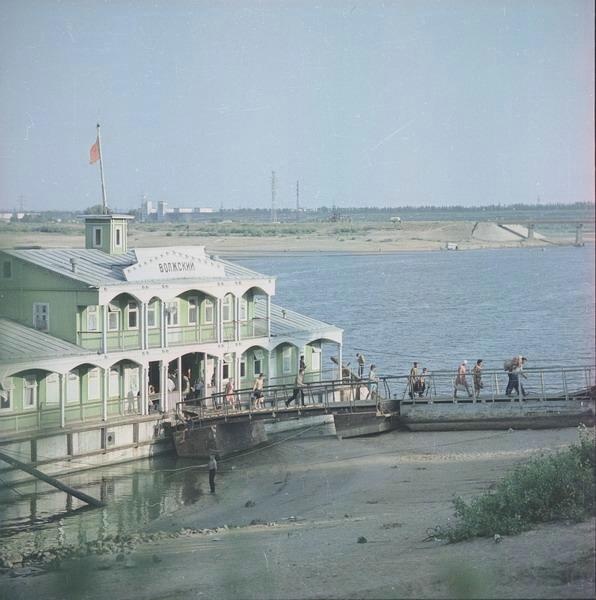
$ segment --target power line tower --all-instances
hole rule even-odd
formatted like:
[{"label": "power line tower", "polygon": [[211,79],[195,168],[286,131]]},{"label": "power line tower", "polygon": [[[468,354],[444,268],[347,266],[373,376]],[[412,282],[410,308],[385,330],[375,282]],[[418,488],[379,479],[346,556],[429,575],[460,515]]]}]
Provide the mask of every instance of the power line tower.
[{"label": "power line tower", "polygon": [[272,171],[271,186],[271,192],[272,196],[271,205],[271,220],[273,223],[277,222],[276,196],[276,184],[275,171]]},{"label": "power line tower", "polygon": [[296,220],[298,221],[300,216],[300,212],[299,193],[299,180],[297,180],[296,185]]}]

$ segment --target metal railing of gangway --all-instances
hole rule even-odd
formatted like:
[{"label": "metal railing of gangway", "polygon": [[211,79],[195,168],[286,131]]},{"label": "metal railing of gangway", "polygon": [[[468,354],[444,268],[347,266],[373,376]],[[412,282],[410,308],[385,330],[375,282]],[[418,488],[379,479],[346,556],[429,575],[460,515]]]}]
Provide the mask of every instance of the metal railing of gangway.
[{"label": "metal railing of gangway", "polygon": [[374,402],[376,409],[382,399],[377,392],[376,382],[354,378],[346,378],[305,382],[302,388],[304,405],[299,392],[291,404],[286,406],[286,401],[293,397],[296,386],[292,383],[276,384],[263,387],[261,402],[255,398],[252,387],[237,389],[230,393],[220,392],[198,398],[188,398],[176,404],[176,414],[185,421],[185,415],[199,421],[206,417],[221,416],[227,417],[233,415],[258,413],[264,410],[273,411],[296,408],[321,407],[327,409],[333,404],[341,404],[351,410],[364,401]]},{"label": "metal railing of gangway", "polygon": [[[519,402],[527,400],[541,401],[583,399],[594,400],[596,367],[591,365],[574,367],[551,366],[539,368],[524,369],[508,395],[509,373],[503,370],[483,370],[481,379],[482,387],[476,388],[477,381],[470,372],[466,374],[468,389],[455,392],[456,373],[451,370],[428,372],[424,378],[425,387],[414,390],[413,381],[410,375],[380,375],[377,381],[359,379],[354,375],[345,378],[306,382],[302,388],[305,407],[322,407],[328,410],[335,404],[342,403],[351,410],[369,401],[374,401],[377,410],[381,410],[382,400],[399,400],[401,404],[409,404],[443,402]],[[176,404],[176,414],[185,421],[185,415],[199,421],[207,417],[259,413],[264,410],[274,412],[286,408],[286,401],[294,395],[295,384],[291,383],[264,386],[262,404],[255,401],[252,388],[237,389],[230,393],[220,392],[198,398],[188,398]],[[299,407],[300,398],[299,394],[290,407]]]},{"label": "metal railing of gangway", "polygon": [[443,370],[425,374],[423,381],[425,386],[415,385],[420,378],[420,372],[414,380],[410,375],[388,376],[381,377],[385,397],[399,399],[404,403],[463,402],[495,402],[518,401],[529,399],[541,401],[558,400],[566,400],[594,394],[596,367],[592,365],[583,365],[578,367],[551,366],[532,368],[524,368],[523,371],[510,373],[502,369],[482,370],[480,388],[472,372],[468,371],[465,378],[466,385],[456,385],[457,372]]}]

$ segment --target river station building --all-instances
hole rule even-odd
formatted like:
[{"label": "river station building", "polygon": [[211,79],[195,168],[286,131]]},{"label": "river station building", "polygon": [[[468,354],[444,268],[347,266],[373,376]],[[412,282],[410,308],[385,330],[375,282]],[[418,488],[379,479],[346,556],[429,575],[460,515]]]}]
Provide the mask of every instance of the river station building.
[{"label": "river station building", "polygon": [[[271,303],[276,279],[207,254],[203,246],[191,246],[127,249],[128,215],[98,215],[85,218],[85,249],[16,248],[0,250],[0,449],[49,473],[58,473],[144,457],[170,447],[167,424],[175,418],[176,403],[182,401],[198,380],[205,396],[222,391],[230,378],[236,389],[250,388],[256,375],[264,373],[268,384],[292,383],[302,358],[306,365],[306,381],[324,378],[324,353],[328,351],[341,360],[342,331],[338,328]],[[0,462],[0,478],[19,478]]]}]

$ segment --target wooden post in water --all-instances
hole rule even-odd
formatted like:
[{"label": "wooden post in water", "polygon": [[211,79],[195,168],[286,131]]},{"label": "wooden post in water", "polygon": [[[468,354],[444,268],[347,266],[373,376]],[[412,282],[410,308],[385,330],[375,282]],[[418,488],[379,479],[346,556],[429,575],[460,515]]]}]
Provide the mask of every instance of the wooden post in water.
[{"label": "wooden post in water", "polygon": [[26,472],[68,494],[72,495],[92,506],[97,507],[102,507],[106,505],[98,500],[65,484],[54,478],[49,476],[34,468],[0,451],[0,459]]}]

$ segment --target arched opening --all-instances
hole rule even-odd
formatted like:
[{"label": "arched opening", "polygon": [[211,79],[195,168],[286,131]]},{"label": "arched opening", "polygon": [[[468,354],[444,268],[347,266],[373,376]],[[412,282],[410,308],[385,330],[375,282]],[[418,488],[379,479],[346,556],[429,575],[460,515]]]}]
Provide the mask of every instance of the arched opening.
[{"label": "arched opening", "polygon": [[268,314],[267,306],[268,300],[268,295],[265,291],[258,287],[252,287],[245,292],[239,300],[239,313],[240,335],[241,339],[248,339],[252,338],[265,337],[269,335]]},{"label": "arched opening", "polygon": [[166,301],[164,311],[167,329],[168,345],[178,345],[194,343],[212,342],[217,340],[216,306],[216,298],[197,289],[192,289],[179,294],[174,300]]},{"label": "arched opening", "polygon": [[105,406],[106,418],[112,416],[142,414],[143,410],[142,406],[143,384],[143,372],[142,365],[130,359],[123,359],[114,363],[109,367],[105,381]]},{"label": "arched opening", "polygon": [[[141,304],[136,297],[128,293],[122,293],[117,295],[102,308],[107,311],[103,319],[106,329],[105,335],[107,347],[107,351],[114,351],[141,348],[143,334],[142,329]],[[87,325],[89,328],[89,309],[94,307],[87,307]]]}]

